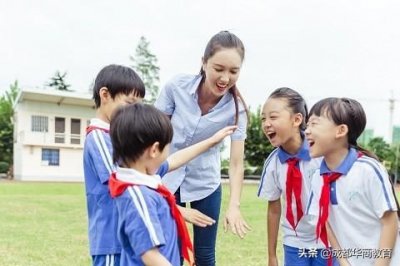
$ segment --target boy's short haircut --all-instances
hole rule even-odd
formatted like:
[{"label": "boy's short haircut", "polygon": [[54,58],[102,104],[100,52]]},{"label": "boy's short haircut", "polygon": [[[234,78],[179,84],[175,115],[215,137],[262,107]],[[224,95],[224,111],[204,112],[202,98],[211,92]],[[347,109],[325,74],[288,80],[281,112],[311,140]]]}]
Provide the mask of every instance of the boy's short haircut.
[{"label": "boy's short haircut", "polygon": [[100,71],[96,77],[93,89],[93,98],[95,102],[96,108],[100,107],[101,103],[99,92],[102,87],[106,87],[108,90],[112,98],[114,99],[116,95],[121,93],[127,95],[131,94],[134,90],[142,99],[145,95],[145,87],[143,81],[133,69],[125,66],[112,64],[105,67]]},{"label": "boy's short haircut", "polygon": [[161,152],[164,149],[166,145],[172,141],[173,133],[173,129],[169,117],[151,105],[139,103],[135,103],[118,108],[111,119],[110,129],[110,133],[113,149],[113,157],[114,163],[123,163],[128,164],[128,162],[136,161],[141,156],[145,150],[156,142],[159,142],[159,148]]}]

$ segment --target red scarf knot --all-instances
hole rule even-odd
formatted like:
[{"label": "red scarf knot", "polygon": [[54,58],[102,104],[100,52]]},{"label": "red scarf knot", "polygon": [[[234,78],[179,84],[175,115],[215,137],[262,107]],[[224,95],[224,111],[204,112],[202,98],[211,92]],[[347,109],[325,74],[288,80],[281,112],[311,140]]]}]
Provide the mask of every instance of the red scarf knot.
[{"label": "red scarf knot", "polygon": [[[286,183],[286,218],[293,229],[297,236],[296,229],[299,222],[303,215],[302,202],[301,198],[302,186],[302,175],[300,170],[297,166],[299,159],[297,158],[289,158],[286,162],[288,165]],[[292,208],[292,204],[293,194],[295,199],[296,205],[297,221],[295,222]]]}]

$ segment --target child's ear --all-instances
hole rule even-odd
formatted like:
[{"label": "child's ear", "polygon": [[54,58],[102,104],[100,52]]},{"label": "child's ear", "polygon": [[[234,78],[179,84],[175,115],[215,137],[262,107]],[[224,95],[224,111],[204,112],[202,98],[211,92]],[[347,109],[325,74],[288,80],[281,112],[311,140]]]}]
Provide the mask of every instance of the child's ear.
[{"label": "child's ear", "polygon": [[159,146],[160,146],[159,142],[156,142],[152,144],[149,148],[149,154],[150,158],[154,159],[155,158],[157,157],[160,152]]},{"label": "child's ear", "polygon": [[99,94],[100,98],[102,102],[104,102],[110,99],[111,97],[110,93],[109,92],[107,87],[102,87],[101,89],[100,87]]},{"label": "child's ear", "polygon": [[339,138],[347,136],[348,132],[348,128],[347,125],[343,124],[339,125],[337,127],[336,133],[336,137]]},{"label": "child's ear", "polygon": [[304,119],[302,114],[301,113],[298,113],[294,114],[294,126],[296,127],[300,127],[303,121],[303,119]]}]

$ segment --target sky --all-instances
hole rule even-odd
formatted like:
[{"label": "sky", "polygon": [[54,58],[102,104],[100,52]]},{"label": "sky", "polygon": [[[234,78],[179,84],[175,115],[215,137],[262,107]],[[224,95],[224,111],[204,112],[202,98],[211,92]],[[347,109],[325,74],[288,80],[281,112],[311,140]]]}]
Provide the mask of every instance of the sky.
[{"label": "sky", "polygon": [[22,88],[43,88],[56,71],[67,72],[66,82],[76,91],[88,91],[97,73],[104,66],[112,63],[131,65],[130,59],[141,36],[145,36],[150,43],[150,51],[157,56],[160,69],[160,87],[178,73],[198,73],[204,48],[212,35],[222,30],[228,30],[236,34],[245,44],[246,53],[238,83],[238,87],[252,111],[263,104],[270,93],[278,87],[289,87],[301,92],[310,107],[319,99],[330,96],[355,98],[361,102],[367,114],[367,128],[373,128],[375,134],[389,140],[390,119],[389,98],[393,98],[395,104],[392,119],[394,125],[400,125],[400,1],[394,0],[291,0],[204,0],[200,1],[178,0],[123,0],[119,1],[85,0],[54,1],[50,0],[20,0],[12,1],[0,0],[0,94],[8,89],[10,84],[17,80]]}]

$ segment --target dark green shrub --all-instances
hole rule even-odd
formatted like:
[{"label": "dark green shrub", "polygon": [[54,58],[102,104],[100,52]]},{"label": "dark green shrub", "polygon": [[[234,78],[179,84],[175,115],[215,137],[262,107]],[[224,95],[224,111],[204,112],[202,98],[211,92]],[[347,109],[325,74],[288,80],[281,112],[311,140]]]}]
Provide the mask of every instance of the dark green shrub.
[{"label": "dark green shrub", "polygon": [[7,173],[9,169],[9,163],[2,161],[0,163],[0,173]]}]

